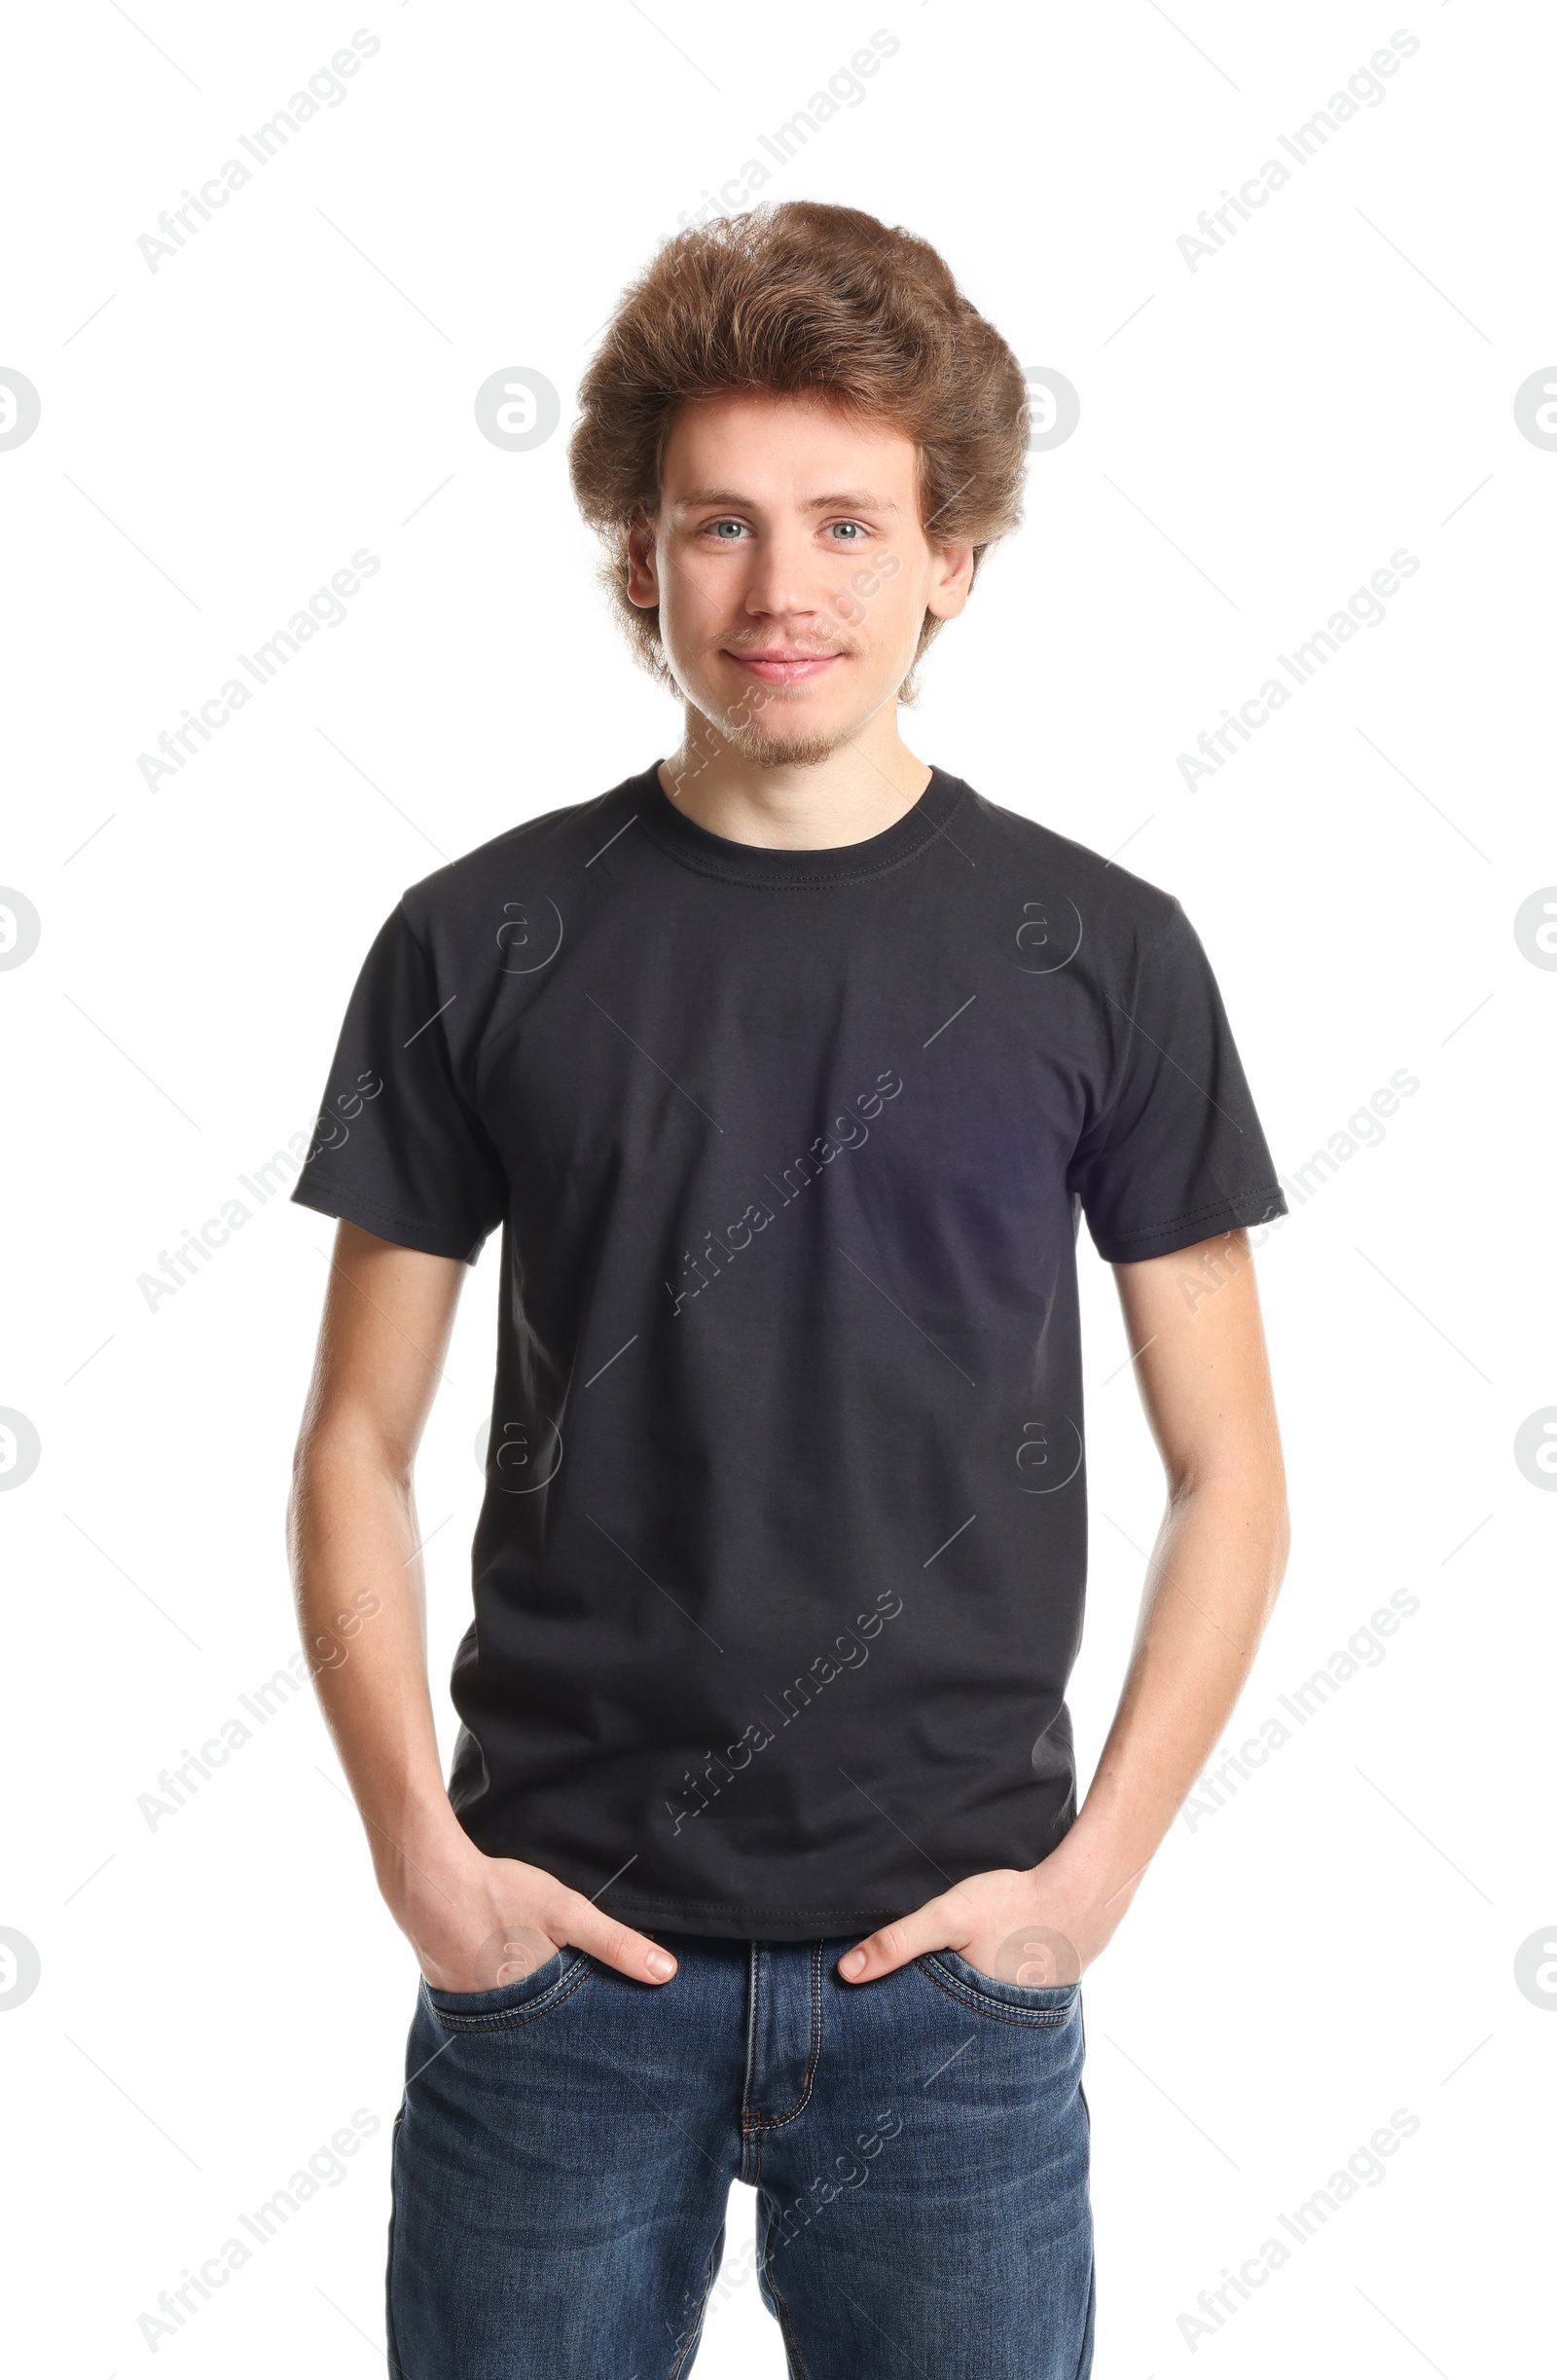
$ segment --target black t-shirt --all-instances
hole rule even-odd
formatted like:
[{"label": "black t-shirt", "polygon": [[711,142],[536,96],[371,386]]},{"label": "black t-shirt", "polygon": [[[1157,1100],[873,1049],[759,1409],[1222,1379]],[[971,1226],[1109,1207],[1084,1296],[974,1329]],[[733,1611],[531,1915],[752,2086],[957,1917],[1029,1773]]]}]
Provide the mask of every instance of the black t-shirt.
[{"label": "black t-shirt", "polygon": [[843,848],[780,851],[729,841],[689,821],[647,770],[600,797],[530,821],[415,886],[379,934],[353,994],[297,1200],[404,1246],[467,1261],[502,1227],[498,1349],[486,1494],[474,1544],[475,1614],[452,1674],[461,1727],[449,1792],[477,1846],[542,1866],[631,1923],[783,1940],[873,1929],[974,1872],[1037,1862],[1074,1819],[1074,1763],[1065,1692],[1082,1626],[1087,1517],[1075,1248],[1080,1213],[1107,1261],[1150,1259],[1285,1211],[1206,955],[1175,899],[936,770],[918,804],[884,832]]}]

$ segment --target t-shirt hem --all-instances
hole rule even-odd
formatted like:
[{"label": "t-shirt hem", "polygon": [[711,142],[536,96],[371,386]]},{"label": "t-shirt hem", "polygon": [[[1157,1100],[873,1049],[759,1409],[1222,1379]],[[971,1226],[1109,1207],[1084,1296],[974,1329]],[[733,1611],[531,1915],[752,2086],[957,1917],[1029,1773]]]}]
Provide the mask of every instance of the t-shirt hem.
[{"label": "t-shirt hem", "polygon": [[352,1190],[327,1190],[306,1180],[297,1182],[290,1194],[292,1202],[332,1218],[351,1222],[388,1241],[422,1253],[451,1258],[473,1265],[488,1235],[484,1232],[472,1242],[470,1233],[381,1207]]},{"label": "t-shirt hem", "polygon": [[1172,1254],[1231,1229],[1249,1227],[1282,1218],[1289,1212],[1284,1192],[1275,1185],[1241,1192],[1141,1229],[1119,1232],[1092,1232],[1096,1247],[1105,1263],[1131,1263]]},{"label": "t-shirt hem", "polygon": [[848,1934],[862,1937],[906,1915],[902,1907],[800,1909],[717,1901],[678,1901],[606,1891],[597,1902],[605,1912],[634,1925],[724,1939],[761,1939],[775,1941],[802,1941]]}]

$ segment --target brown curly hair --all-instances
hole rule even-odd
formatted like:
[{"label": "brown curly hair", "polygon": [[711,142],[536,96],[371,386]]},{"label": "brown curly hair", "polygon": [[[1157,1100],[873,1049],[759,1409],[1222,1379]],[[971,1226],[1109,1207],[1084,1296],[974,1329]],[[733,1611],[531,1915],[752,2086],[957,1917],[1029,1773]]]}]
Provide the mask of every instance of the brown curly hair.
[{"label": "brown curly hair", "polygon": [[[569,442],[570,478],[580,510],[605,545],[601,575],[641,663],[670,685],[657,609],[634,605],[626,593],[629,532],[636,521],[657,516],[662,458],[672,420],[684,401],[739,390],[823,396],[867,421],[898,426],[920,449],[921,522],[938,546],[972,545],[976,571],[990,544],[1018,526],[1029,424],[1025,378],[1008,345],[960,290],[945,261],[925,240],[857,209],[794,200],[695,226],[668,239],[622,299],[581,385],[582,414]],[[922,655],[942,623],[926,612],[915,657]]]}]

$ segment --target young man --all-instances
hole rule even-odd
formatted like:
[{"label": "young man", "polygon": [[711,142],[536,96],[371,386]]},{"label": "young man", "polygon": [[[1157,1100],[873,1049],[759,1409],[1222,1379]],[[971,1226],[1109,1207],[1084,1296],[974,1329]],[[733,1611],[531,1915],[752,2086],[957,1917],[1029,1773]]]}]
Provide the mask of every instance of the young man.
[{"label": "young man", "polygon": [[[1285,1211],[1213,977],[1177,901],[916,757],[896,711],[929,638],[963,608],[986,547],[1015,524],[1027,426],[1022,372],[930,247],[852,210],[793,203],[685,233],[626,295],[585,384],[572,476],[637,649],[685,706],[678,752],[591,800],[569,797],[409,891],[373,946],[350,1005],[299,1200],[342,1222],[292,1515],[299,1602],[328,1718],[366,1823],[380,1885],[422,1969],[395,2146],[389,2288],[390,2367],[406,2380],[681,2376],[692,2365],[734,2177],[758,2186],[757,2279],[797,2375],[1073,2380],[1091,2365],[1092,2264],[1079,1975],[1108,1940],[1234,1704],[1278,1585],[1285,1548],[1281,1460],[1244,1227]],[[1081,1631],[1086,1499],[1074,1238],[1081,1213],[1115,1278],[1170,1494],[1119,1709],[1080,1814],[1065,1689]],[[446,1791],[429,1703],[412,1469],[466,1265],[502,1227],[497,1363],[472,1620],[453,1671],[462,1731]]]}]

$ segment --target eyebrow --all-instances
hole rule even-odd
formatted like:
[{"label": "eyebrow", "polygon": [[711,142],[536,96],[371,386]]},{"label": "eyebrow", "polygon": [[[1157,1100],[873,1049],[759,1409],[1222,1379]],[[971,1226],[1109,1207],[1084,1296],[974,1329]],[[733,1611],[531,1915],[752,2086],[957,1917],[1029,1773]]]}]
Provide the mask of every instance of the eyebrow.
[{"label": "eyebrow", "polygon": [[[868,491],[846,490],[821,495],[809,500],[801,509],[813,512],[840,509],[894,515],[900,508],[892,501]],[[672,510],[682,512],[705,506],[724,506],[741,511],[759,509],[748,496],[731,490],[706,489],[692,492],[677,501]]]}]

